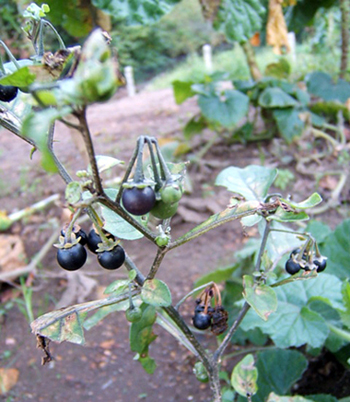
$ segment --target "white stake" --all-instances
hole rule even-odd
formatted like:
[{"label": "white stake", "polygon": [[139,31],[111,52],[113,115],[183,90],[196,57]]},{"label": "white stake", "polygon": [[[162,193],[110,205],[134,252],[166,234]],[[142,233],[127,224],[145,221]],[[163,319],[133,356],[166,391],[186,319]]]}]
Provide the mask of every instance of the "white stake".
[{"label": "white stake", "polygon": [[126,66],[125,69],[125,75],[127,87],[128,96],[131,97],[135,96],[136,92],[135,84],[133,74],[133,68],[130,66]]},{"label": "white stake", "polygon": [[291,57],[293,62],[296,62],[296,40],[295,33],[293,32],[289,32],[288,35],[288,42],[290,47],[290,51]]},{"label": "white stake", "polygon": [[203,54],[204,62],[206,70],[210,73],[213,70],[212,57],[211,45],[209,44],[205,44],[203,47]]}]

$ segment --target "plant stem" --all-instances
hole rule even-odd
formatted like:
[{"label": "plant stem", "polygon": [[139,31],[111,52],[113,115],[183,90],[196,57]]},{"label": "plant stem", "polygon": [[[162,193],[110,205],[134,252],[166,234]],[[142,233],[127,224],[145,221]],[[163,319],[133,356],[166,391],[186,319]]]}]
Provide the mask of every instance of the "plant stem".
[{"label": "plant stem", "polygon": [[242,321],[248,311],[250,307],[250,305],[246,302],[245,302],[236,319],[233,324],[230,328],[222,342],[215,352],[214,355],[214,359],[216,363],[219,363],[221,357],[224,351],[227,347],[230,341],[230,340]]},{"label": "plant stem", "polygon": [[248,41],[241,43],[242,48],[245,54],[250,72],[251,76],[255,82],[261,80],[262,76],[261,72],[257,64],[256,57],[254,51],[252,47]]},{"label": "plant stem", "polygon": [[49,130],[47,144],[48,150],[52,157],[60,175],[66,184],[71,183],[69,182],[73,181],[71,177],[65,168],[61,163],[57,157],[53,150],[53,141],[55,124],[54,122],[50,127]]},{"label": "plant stem", "polygon": [[260,247],[258,256],[255,269],[257,271],[259,271],[261,267],[261,262],[262,258],[266,245],[269,233],[270,233],[270,229],[271,221],[269,221],[265,220],[265,225],[264,232],[262,237],[262,241]]},{"label": "plant stem", "polygon": [[350,342],[350,332],[337,327],[333,325],[328,323],[328,326],[331,332],[332,332],[338,336],[342,339],[347,340],[345,341]]},{"label": "plant stem", "polygon": [[158,248],[157,253],[151,268],[147,276],[148,281],[149,280],[153,279],[156,275],[160,266],[161,263],[167,251],[168,251],[167,248]]},{"label": "plant stem", "polygon": [[92,171],[93,179],[96,191],[98,195],[103,195],[104,193],[101,180],[99,173],[95,155],[93,143],[91,138],[91,134],[88,125],[86,117],[86,107],[83,107],[81,111],[75,113],[75,114],[79,121],[81,128],[81,133],[83,137],[87,151]]}]

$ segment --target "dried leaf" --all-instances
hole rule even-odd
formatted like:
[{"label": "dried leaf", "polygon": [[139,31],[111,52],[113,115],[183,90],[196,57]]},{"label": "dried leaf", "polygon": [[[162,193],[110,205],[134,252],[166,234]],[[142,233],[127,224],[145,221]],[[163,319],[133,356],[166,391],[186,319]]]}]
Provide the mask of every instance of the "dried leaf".
[{"label": "dried leaf", "polygon": [[14,387],[18,380],[19,376],[19,370],[12,368],[0,368],[0,395],[4,395],[5,394]]},{"label": "dried leaf", "polygon": [[273,46],[275,54],[281,54],[281,49],[285,48],[288,53],[290,50],[288,39],[288,32],[282,9],[282,4],[283,0],[269,0],[269,7],[268,20],[266,30],[266,40],[269,45]]},{"label": "dried leaf", "polygon": [[25,250],[23,243],[20,237],[16,235],[0,235],[0,272],[8,272],[26,265],[25,261],[26,257]]}]

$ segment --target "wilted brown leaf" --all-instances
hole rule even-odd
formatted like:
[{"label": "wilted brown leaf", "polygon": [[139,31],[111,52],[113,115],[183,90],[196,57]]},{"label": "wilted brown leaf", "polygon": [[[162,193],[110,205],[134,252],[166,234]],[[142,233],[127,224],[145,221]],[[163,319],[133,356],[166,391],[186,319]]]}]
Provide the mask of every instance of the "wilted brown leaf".
[{"label": "wilted brown leaf", "polygon": [[19,376],[19,372],[17,369],[11,368],[0,368],[0,395],[4,395],[5,394],[14,387],[18,380]]},{"label": "wilted brown leaf", "polygon": [[16,235],[0,235],[0,272],[8,272],[26,265],[25,261],[26,257],[24,246],[22,241],[20,237]]},{"label": "wilted brown leaf", "polygon": [[288,39],[288,33],[286,23],[284,17],[282,8],[282,4],[283,0],[269,0],[269,7],[268,20],[266,30],[266,40],[269,45],[273,46],[275,54],[281,54],[284,47],[287,52],[291,51],[290,50]]}]

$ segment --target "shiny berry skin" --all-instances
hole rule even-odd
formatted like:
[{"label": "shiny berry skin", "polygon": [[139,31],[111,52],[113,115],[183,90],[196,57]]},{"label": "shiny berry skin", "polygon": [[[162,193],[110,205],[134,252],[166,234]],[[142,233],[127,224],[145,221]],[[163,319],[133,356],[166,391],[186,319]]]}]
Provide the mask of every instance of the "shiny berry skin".
[{"label": "shiny berry skin", "polygon": [[117,245],[114,249],[97,253],[97,256],[99,264],[104,268],[110,270],[114,270],[120,268],[123,264],[125,260],[125,254],[124,250],[121,246]]},{"label": "shiny berry skin", "polygon": [[142,316],[142,311],[140,307],[136,307],[130,308],[130,307],[126,310],[125,315],[126,313],[126,319],[130,322],[136,322],[140,320]]},{"label": "shiny berry skin", "polygon": [[98,252],[96,251],[98,248],[98,244],[102,242],[102,240],[98,233],[93,229],[92,228],[88,235],[87,240],[87,245],[90,251],[96,254]]},{"label": "shiny berry skin", "polygon": [[293,275],[300,271],[301,267],[299,263],[295,261],[291,258],[287,260],[285,267],[286,271],[291,275]]},{"label": "shiny berry skin", "polygon": [[18,92],[18,88],[14,86],[8,86],[0,85],[0,101],[7,102],[13,101],[12,100],[16,97]]},{"label": "shiny berry skin", "polygon": [[164,203],[169,204],[173,204],[177,202],[181,199],[182,195],[182,193],[181,189],[179,185],[173,182],[165,185],[160,191],[161,198]]},{"label": "shiny berry skin", "polygon": [[149,186],[141,189],[136,187],[124,189],[122,195],[122,202],[125,209],[129,213],[137,216],[141,216],[146,214],[151,211],[154,205],[156,200],[154,191],[152,187]]},{"label": "shiny berry skin", "polygon": [[171,217],[174,216],[177,211],[178,205],[178,203],[171,204],[167,204],[160,200],[161,201],[157,201],[151,211],[151,214],[155,217],[159,219],[166,219]]},{"label": "shiny berry skin", "polygon": [[[84,230],[80,229],[77,232],[73,226],[73,231],[77,239],[80,237],[80,239],[79,243],[84,246],[87,244],[88,236],[85,232]],[[65,231],[63,228],[61,231],[61,235],[64,236],[65,236]]]},{"label": "shiny berry skin", "polygon": [[200,330],[204,330],[209,328],[211,324],[211,318],[209,314],[206,314],[202,312],[198,312],[200,313],[195,313],[194,317],[192,319],[194,327]]},{"label": "shiny berry skin", "polygon": [[321,272],[325,270],[327,265],[327,260],[328,259],[320,257],[322,258],[313,260],[313,264],[316,265],[317,268],[316,269],[317,272]]},{"label": "shiny berry skin", "polygon": [[60,266],[66,270],[70,271],[74,271],[79,269],[85,264],[87,257],[87,253],[84,247],[79,243],[78,243],[69,248],[62,248],[58,249],[57,254],[57,260]]}]

